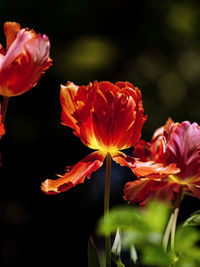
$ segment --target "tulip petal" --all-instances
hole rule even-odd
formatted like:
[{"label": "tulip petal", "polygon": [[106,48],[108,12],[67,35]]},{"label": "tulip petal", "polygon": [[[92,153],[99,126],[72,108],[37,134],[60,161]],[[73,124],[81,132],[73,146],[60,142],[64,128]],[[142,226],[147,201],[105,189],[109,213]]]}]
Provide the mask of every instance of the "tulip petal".
[{"label": "tulip petal", "polygon": [[179,176],[182,180],[187,179],[190,177],[200,177],[200,128],[197,123],[192,123],[185,121],[180,124],[178,123],[174,124],[173,128],[172,128],[169,136],[169,140],[167,144],[166,151],[166,155],[167,163],[172,163],[172,162],[176,163],[181,170]]},{"label": "tulip petal", "polygon": [[21,28],[20,24],[19,24],[15,22],[6,22],[4,25],[4,31],[6,36],[6,40],[7,48],[6,50],[8,50],[11,44],[12,44]]},{"label": "tulip petal", "polygon": [[130,203],[135,203],[140,202],[140,205],[145,205],[146,201],[152,198],[155,198],[159,200],[168,201],[174,199],[174,193],[179,191],[179,187],[180,186],[175,183],[171,183],[168,179],[157,179],[141,178],[141,179],[133,181],[134,182],[129,182],[125,185],[124,192],[124,199],[128,201]]},{"label": "tulip petal", "polygon": [[130,156],[128,156],[123,153],[118,151],[119,152],[111,154],[114,161],[118,163],[122,166],[126,166],[130,168],[137,177],[144,177],[159,178],[164,177],[178,173],[180,170],[176,166],[176,164],[171,164],[166,166],[161,163],[155,163],[151,161],[145,162],[140,161]]},{"label": "tulip petal", "polygon": [[105,156],[105,154],[103,154],[97,151],[87,156],[72,167],[70,167],[70,171],[66,172],[66,173],[56,180],[54,180],[48,179],[43,182],[41,188],[44,193],[49,194],[55,194],[63,192],[80,183],[84,182],[86,175],[90,180],[91,173],[95,171],[101,167],[103,163]]}]

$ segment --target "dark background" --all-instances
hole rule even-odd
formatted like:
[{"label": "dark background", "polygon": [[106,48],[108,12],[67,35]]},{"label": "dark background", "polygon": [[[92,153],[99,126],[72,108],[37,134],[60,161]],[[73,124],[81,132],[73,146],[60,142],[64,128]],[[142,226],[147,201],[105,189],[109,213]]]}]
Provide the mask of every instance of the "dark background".
[{"label": "dark background", "polygon": [[[89,236],[94,234],[98,218],[103,214],[104,166],[86,182],[60,195],[48,196],[41,192],[40,185],[46,178],[54,178],[56,174],[62,174],[67,165],[73,165],[92,151],[81,143],[79,139],[73,135],[72,130],[60,124],[60,116],[61,110],[59,98],[60,84],[64,84],[69,80],[79,85],[95,81],[107,80],[114,82],[119,80],[130,81],[142,91],[145,114],[148,114],[148,119],[143,128],[142,137],[149,141],[156,128],[164,124],[169,116],[175,121],[189,120],[199,122],[200,72],[200,2],[195,0],[187,1],[146,1],[110,0],[92,1],[70,0],[62,1],[20,0],[16,1],[0,0],[0,43],[5,46],[3,27],[4,21],[17,21],[24,27],[32,28],[38,33],[45,33],[50,39],[53,65],[43,76],[36,87],[24,94],[10,99],[5,123],[6,134],[1,141],[2,162],[0,184],[0,266],[87,266],[87,244]],[[134,176],[127,168],[118,167],[113,163],[111,194],[111,206],[124,202],[122,198],[124,184]],[[185,218],[198,208],[198,199],[185,198],[179,219]]]}]

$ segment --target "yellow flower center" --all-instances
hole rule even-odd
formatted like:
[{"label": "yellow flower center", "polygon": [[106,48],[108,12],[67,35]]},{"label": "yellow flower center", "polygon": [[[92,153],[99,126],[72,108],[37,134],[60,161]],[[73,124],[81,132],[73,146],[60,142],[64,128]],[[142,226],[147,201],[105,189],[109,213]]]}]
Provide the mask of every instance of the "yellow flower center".
[{"label": "yellow flower center", "polygon": [[185,180],[180,180],[180,178],[177,178],[179,177],[172,175],[167,176],[174,182],[181,185],[186,185],[190,183],[191,182],[191,178],[183,179]]}]

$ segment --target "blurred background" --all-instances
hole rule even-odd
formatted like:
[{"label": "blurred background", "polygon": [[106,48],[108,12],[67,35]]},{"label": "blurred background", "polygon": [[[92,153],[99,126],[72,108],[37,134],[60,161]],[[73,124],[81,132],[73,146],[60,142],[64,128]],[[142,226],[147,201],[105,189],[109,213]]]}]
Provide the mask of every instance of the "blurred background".
[{"label": "blurred background", "polygon": [[[66,166],[74,164],[91,152],[73,133],[71,129],[60,124],[61,110],[59,96],[60,84],[65,84],[69,80],[78,85],[86,85],[94,80],[123,81],[130,81],[142,91],[145,113],[149,117],[142,130],[142,139],[150,140],[155,129],[161,126],[170,117],[175,121],[189,120],[199,122],[200,76],[200,2],[196,0],[184,1],[152,1],[104,0],[98,1],[64,0],[50,1],[28,0],[0,0],[0,42],[5,48],[5,38],[2,25],[7,21],[17,21],[24,27],[32,28],[38,33],[45,33],[50,39],[53,65],[43,76],[36,87],[23,95],[10,99],[5,123],[6,135],[2,138],[0,149],[2,161],[0,184],[0,266],[87,266],[87,244],[89,236],[94,234],[97,220],[103,213],[103,200],[105,171],[103,167],[93,174],[90,180],[60,195],[48,196],[43,194],[40,189],[41,182],[64,172]],[[123,203],[123,187],[127,181],[135,178],[129,169],[116,166],[113,162],[111,193],[111,206]],[[185,218],[198,208],[199,204],[197,199],[185,198],[179,220]]]}]

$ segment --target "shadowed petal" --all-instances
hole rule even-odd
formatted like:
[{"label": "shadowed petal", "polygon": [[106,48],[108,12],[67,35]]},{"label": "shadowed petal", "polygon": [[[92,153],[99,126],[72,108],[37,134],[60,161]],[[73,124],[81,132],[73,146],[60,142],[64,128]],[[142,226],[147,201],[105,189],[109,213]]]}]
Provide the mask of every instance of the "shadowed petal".
[{"label": "shadowed petal", "polygon": [[140,202],[140,205],[144,205],[146,201],[152,198],[155,198],[160,200],[169,201],[173,199],[174,199],[174,192],[178,192],[180,186],[175,183],[170,183],[169,179],[157,179],[141,178],[143,179],[132,181],[134,182],[129,182],[125,185],[124,192],[124,199],[128,201],[130,203],[135,203]]},{"label": "shadowed petal", "polygon": [[98,169],[102,166],[105,156],[106,155],[99,152],[95,152],[87,156],[72,167],[70,167],[70,171],[66,172],[66,173],[56,180],[54,180],[48,179],[43,182],[41,188],[45,194],[55,194],[63,192],[80,183],[83,183],[86,176],[87,176],[89,180],[90,177],[92,172],[96,171]]}]

